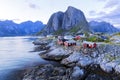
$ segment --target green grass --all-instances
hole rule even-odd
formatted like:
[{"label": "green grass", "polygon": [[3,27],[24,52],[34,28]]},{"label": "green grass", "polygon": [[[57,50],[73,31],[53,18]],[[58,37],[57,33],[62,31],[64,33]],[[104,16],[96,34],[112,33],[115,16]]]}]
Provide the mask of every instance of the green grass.
[{"label": "green grass", "polygon": [[60,29],[56,31],[52,34],[58,35],[63,33],[65,31],[62,29]]},{"label": "green grass", "polygon": [[79,29],[79,27],[77,26],[72,28],[68,31],[71,33],[75,34]]},{"label": "green grass", "polygon": [[118,33],[117,33],[114,35],[120,36],[120,32]]},{"label": "green grass", "polygon": [[102,39],[97,37],[98,36],[93,36],[88,38],[87,37],[87,41],[96,42],[100,42],[111,43],[109,39],[105,40]]},{"label": "green grass", "polygon": [[87,41],[96,42],[97,42],[97,37],[96,36],[92,36],[92,37],[87,38]]}]

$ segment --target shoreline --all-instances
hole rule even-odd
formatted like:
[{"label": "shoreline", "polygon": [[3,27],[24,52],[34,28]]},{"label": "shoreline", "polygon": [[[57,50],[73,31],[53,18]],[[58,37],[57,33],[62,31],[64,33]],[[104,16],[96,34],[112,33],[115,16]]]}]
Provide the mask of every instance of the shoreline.
[{"label": "shoreline", "polygon": [[[107,44],[103,46],[104,45],[99,45],[97,49],[87,49],[87,53],[83,54],[84,50],[83,48],[79,50],[81,52],[77,52],[73,50],[70,48],[66,49],[61,46],[56,45],[56,42],[47,40],[49,41],[45,40],[47,41],[42,42],[40,40],[39,47],[40,45],[39,50],[45,50],[39,54],[43,59],[51,61],[57,61],[60,65],[64,65],[62,66],[56,66],[52,64],[48,64],[37,66],[29,70],[32,72],[26,71],[25,70],[26,75],[24,75],[22,80],[28,80],[26,79],[33,80],[52,80],[57,80],[55,79],[62,80],[96,80],[100,80],[98,79],[105,80],[118,80],[120,79],[119,72],[116,71],[119,71],[119,68],[115,67],[116,68],[112,67],[114,65],[109,65],[107,64],[111,62],[114,63],[116,65],[118,64],[113,62],[117,60],[118,59],[120,58],[115,58],[115,55],[113,59],[110,58],[112,57],[109,57],[107,52],[111,51],[114,52],[114,49],[119,49],[119,45],[111,45]],[[115,48],[112,50],[108,50],[112,48]],[[116,53],[114,53],[116,55],[117,55],[117,51]],[[48,76],[47,72],[48,73],[50,74]],[[46,44],[46,42],[48,42],[48,44]],[[42,43],[42,45],[41,46],[40,43]],[[111,56],[111,54],[113,55],[113,53],[110,54]],[[41,47],[44,46],[44,48]],[[57,73],[56,71],[57,68]],[[45,44],[43,43],[45,42]],[[47,75],[47,78],[46,76]]]}]

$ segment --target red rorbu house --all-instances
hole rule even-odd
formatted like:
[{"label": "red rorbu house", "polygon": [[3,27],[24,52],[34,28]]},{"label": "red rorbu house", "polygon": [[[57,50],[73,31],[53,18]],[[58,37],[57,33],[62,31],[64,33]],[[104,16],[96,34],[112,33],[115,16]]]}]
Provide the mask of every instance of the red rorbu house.
[{"label": "red rorbu house", "polygon": [[60,45],[64,45],[64,42],[69,40],[62,38],[64,39],[58,39],[57,43]]},{"label": "red rorbu house", "polygon": [[80,40],[81,37],[79,36],[77,36],[73,39],[78,40]]},{"label": "red rorbu house", "polygon": [[59,36],[58,39],[57,43],[60,45],[68,46],[72,46],[76,45],[76,42],[72,39],[75,37],[71,36],[65,36],[63,37]]},{"label": "red rorbu house", "polygon": [[69,46],[75,46],[76,44],[77,43],[73,40],[68,40],[70,41],[66,41],[65,40],[64,45],[68,47]]},{"label": "red rorbu house", "polygon": [[83,42],[83,47],[86,48],[96,48],[97,46],[98,45],[94,42]]}]

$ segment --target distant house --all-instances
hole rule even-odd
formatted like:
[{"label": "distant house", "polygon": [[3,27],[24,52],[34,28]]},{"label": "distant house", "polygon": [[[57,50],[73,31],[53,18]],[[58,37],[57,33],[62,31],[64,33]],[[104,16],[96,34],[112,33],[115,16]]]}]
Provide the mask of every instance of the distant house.
[{"label": "distant house", "polygon": [[83,48],[96,48],[97,46],[98,45],[94,42],[90,42],[84,41],[83,44]]},{"label": "distant house", "polygon": [[74,37],[70,35],[66,35],[68,36],[64,36],[64,40],[65,39],[71,40],[75,38]]},{"label": "distant house", "polygon": [[74,39],[76,40],[80,40],[82,37],[82,39],[85,38],[85,34],[83,33],[77,33]]},{"label": "distant house", "polygon": [[72,40],[68,40],[70,41],[66,41],[65,40],[64,45],[68,47],[69,46],[75,46],[76,45],[76,41]]},{"label": "distant house", "polygon": [[84,38],[85,36],[85,34],[83,33],[78,33],[77,36],[81,36],[79,37]]},{"label": "distant house", "polygon": [[65,37],[61,36],[58,36],[58,41],[56,42],[60,45],[63,45],[69,47],[67,46],[72,46],[76,45],[76,41],[73,40],[74,37],[72,36],[63,36]]},{"label": "distant house", "polygon": [[55,36],[51,35],[47,35],[46,37],[48,38],[53,37]]},{"label": "distant house", "polygon": [[64,36],[59,36],[56,38],[60,39],[64,39]]},{"label": "distant house", "polygon": [[75,36],[74,40],[80,40],[81,37],[78,35],[79,36]]},{"label": "distant house", "polygon": [[57,43],[60,45],[64,45],[64,42],[69,40],[62,38],[60,39],[58,39]]}]

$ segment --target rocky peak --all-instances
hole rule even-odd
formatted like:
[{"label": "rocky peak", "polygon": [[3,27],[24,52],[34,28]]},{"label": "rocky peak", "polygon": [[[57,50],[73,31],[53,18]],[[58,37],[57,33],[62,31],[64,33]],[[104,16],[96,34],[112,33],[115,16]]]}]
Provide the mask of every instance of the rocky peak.
[{"label": "rocky peak", "polygon": [[78,26],[80,27],[83,23],[84,24],[83,27],[87,27],[88,29],[88,25],[86,24],[88,24],[85,18],[84,13],[80,10],[73,7],[69,6],[65,13],[64,14],[63,24],[62,27],[67,30],[69,30],[73,27]]},{"label": "rocky peak", "polygon": [[[48,27],[50,34],[54,29],[55,31],[58,30],[59,27],[61,27],[63,16],[64,13],[62,12],[56,12],[58,13],[54,13],[50,18],[47,24],[47,29]],[[53,30],[50,30],[51,29]]]},{"label": "rocky peak", "polygon": [[65,14],[68,14],[70,16],[74,16],[76,19],[77,16],[81,16],[81,18],[85,18],[84,15],[84,13],[80,10],[71,6],[69,6],[67,10],[66,9]]},{"label": "rocky peak", "polygon": [[65,32],[63,33],[70,32],[68,33],[75,32],[73,33],[82,32],[90,32],[88,24],[88,22],[87,22],[83,12],[80,10],[73,7],[69,6],[67,10],[64,12],[60,12],[60,11],[53,14],[50,18],[45,29],[43,30],[43,34],[51,34],[58,33],[58,32],[60,33],[63,32],[61,33]]}]

